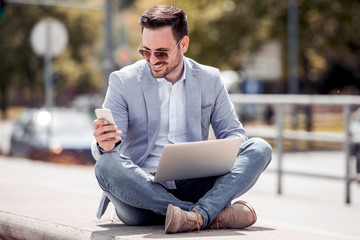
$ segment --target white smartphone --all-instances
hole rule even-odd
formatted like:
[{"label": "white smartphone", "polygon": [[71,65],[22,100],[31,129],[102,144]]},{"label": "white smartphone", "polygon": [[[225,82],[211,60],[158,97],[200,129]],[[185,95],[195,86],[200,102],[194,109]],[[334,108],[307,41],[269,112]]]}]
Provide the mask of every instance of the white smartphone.
[{"label": "white smartphone", "polygon": [[107,109],[95,109],[95,113],[97,117],[97,119],[101,119],[106,120],[111,124],[115,125],[115,122],[112,115],[111,110]]},{"label": "white smartphone", "polygon": [[[97,117],[97,119],[107,120],[109,123],[110,124],[115,125],[115,121],[114,120],[110,109],[95,109],[95,113]],[[113,139],[120,139],[120,137],[118,136],[115,138],[110,138]],[[107,133],[106,131],[105,133]]]}]

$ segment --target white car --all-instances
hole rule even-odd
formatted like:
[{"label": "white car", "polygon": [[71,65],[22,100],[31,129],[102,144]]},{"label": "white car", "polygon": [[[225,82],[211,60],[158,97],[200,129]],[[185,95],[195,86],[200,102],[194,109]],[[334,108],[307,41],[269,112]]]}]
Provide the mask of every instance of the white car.
[{"label": "white car", "polygon": [[94,164],[94,160],[91,153],[91,144],[93,140],[93,119],[89,113],[73,109],[51,108],[53,109],[26,109],[15,122],[11,136],[9,155],[54,162],[77,164]]}]

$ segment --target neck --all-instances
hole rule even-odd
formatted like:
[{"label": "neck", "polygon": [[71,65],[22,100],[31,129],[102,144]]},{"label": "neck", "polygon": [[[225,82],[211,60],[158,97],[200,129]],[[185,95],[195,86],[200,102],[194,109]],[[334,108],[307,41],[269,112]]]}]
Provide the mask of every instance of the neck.
[{"label": "neck", "polygon": [[174,84],[178,81],[179,81],[182,75],[183,75],[184,67],[184,62],[182,59],[179,65],[178,65],[176,69],[174,69],[172,73],[164,77],[165,79],[173,84]]}]

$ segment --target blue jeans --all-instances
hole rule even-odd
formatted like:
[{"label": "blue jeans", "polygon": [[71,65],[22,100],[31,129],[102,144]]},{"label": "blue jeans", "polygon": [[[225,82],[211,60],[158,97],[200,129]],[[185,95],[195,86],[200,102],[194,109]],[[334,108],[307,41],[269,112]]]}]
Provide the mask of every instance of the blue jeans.
[{"label": "blue jeans", "polygon": [[260,175],[266,168],[271,160],[272,154],[272,150],[270,145],[262,139],[258,138],[252,138],[242,143],[233,168],[230,173],[221,176],[186,180],[177,184],[177,189],[173,190],[166,189],[160,184],[152,182],[144,171],[136,165],[128,158],[122,156],[115,152],[111,152],[101,155],[95,166],[95,174],[99,184],[115,207],[117,214],[123,223],[130,225],[164,224],[168,203],[177,206],[186,211],[193,211],[195,210],[201,214],[204,220],[203,228],[208,226],[224,207],[230,204],[232,200],[242,195],[250,189],[256,182]]}]

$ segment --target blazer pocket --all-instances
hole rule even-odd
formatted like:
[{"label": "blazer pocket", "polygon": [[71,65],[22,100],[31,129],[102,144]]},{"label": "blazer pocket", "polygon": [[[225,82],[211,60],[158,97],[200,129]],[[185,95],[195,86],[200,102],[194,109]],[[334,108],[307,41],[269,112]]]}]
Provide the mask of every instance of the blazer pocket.
[{"label": "blazer pocket", "polygon": [[208,138],[210,122],[211,122],[212,106],[212,104],[208,104],[201,107],[201,123],[202,135],[202,139],[206,139]]},{"label": "blazer pocket", "polygon": [[212,104],[211,103],[203,106],[201,106],[201,109],[202,111],[212,107]]},{"label": "blazer pocket", "polygon": [[201,109],[201,120],[202,128],[205,128],[206,131],[206,127],[207,129],[210,123],[210,121],[212,110],[211,112],[212,108],[212,104],[208,104],[210,105],[202,106]]}]

